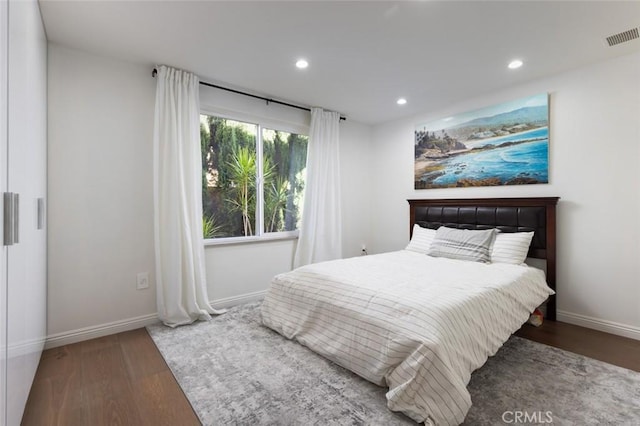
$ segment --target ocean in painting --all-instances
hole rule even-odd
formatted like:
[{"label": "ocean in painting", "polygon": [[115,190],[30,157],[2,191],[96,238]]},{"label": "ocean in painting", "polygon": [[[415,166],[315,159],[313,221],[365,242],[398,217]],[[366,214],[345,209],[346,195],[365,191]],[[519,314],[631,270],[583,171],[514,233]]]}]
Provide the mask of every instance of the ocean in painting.
[{"label": "ocean in painting", "polygon": [[493,185],[532,183],[548,183],[548,126],[502,137],[478,141],[475,145],[468,144],[471,151],[462,152],[440,161],[438,169],[424,173],[419,179],[429,187],[444,187],[459,186],[458,182],[481,182],[489,176],[493,179]]}]

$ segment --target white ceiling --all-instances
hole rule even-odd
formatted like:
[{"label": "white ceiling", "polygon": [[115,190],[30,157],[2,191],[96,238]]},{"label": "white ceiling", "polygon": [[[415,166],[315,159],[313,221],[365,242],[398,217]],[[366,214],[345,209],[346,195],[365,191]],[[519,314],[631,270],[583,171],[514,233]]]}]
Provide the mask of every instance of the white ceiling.
[{"label": "white ceiling", "polygon": [[[640,2],[592,1],[496,1],[415,1],[355,1],[349,2],[327,1],[75,1],[39,0],[49,41],[83,50],[148,65],[150,74],[154,64],[165,64],[193,71],[203,80],[239,88],[278,99],[336,110],[354,120],[372,124],[445,107],[458,101],[555,73],[640,50],[640,39],[609,48],[605,40],[608,36],[640,26]],[[510,70],[505,66],[512,58],[521,58],[526,64],[519,70]],[[293,66],[298,57],[305,57],[311,65],[303,72]],[[400,95],[407,98],[408,104],[399,107],[395,102]]]}]

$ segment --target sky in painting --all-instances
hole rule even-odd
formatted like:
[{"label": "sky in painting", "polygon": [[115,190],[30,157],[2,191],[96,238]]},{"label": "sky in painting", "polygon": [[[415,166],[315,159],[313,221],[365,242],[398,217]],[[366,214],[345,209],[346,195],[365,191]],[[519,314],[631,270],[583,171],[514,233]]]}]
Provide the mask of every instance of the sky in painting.
[{"label": "sky in painting", "polygon": [[545,92],[537,95],[508,102],[456,115],[416,126],[417,130],[435,131],[449,128],[474,119],[484,117],[490,117],[498,114],[516,110],[520,108],[527,107],[542,106],[547,104],[548,96]]}]

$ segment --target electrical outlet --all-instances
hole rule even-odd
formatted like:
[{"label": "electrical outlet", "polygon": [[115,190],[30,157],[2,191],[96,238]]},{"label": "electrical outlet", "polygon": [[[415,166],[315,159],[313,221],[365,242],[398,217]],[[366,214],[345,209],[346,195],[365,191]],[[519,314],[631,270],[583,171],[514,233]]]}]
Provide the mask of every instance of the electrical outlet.
[{"label": "electrical outlet", "polygon": [[137,273],[137,278],[136,289],[138,290],[147,289],[149,286],[149,273],[147,272]]}]

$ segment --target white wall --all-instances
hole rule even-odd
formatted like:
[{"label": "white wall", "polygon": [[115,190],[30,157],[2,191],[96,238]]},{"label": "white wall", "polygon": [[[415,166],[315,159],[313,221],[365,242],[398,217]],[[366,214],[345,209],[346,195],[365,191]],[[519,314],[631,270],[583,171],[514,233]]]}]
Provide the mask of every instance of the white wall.
[{"label": "white wall", "polygon": [[[373,130],[371,183],[375,191],[372,201],[372,236],[372,249],[377,252],[399,249],[406,245],[408,238],[408,198],[457,198],[535,196],[561,196],[558,211],[558,301],[559,319],[640,339],[640,202],[640,54],[634,54],[576,70],[409,118],[376,126]],[[550,93],[550,183],[545,185],[419,190],[413,190],[413,134],[416,124],[543,92]]]},{"label": "white wall", "polygon": [[[155,81],[151,76],[152,65],[123,62],[52,44],[49,48],[49,302],[49,347],[142,325],[153,320],[156,311],[154,281],[152,148]],[[222,304],[240,302],[266,290],[273,275],[291,269],[295,240],[205,247],[210,298]],[[348,121],[341,124],[341,153],[342,173],[346,183],[343,189],[345,255],[357,255],[369,229],[367,186],[370,127]],[[310,116],[306,113],[247,99],[213,89],[202,89],[201,106],[211,112],[223,112],[239,119],[255,117],[268,118],[274,123],[306,129]],[[139,291],[135,289],[136,273],[145,271],[151,272],[151,289]],[[362,181],[363,188],[351,186],[356,181]]]},{"label": "white wall", "polygon": [[360,256],[363,243],[369,249],[371,235],[372,197],[377,196],[377,189],[370,180],[372,155],[371,150],[371,127],[348,121],[340,126],[341,160],[341,179],[344,183],[342,187],[343,247],[343,257]]},{"label": "white wall", "polygon": [[139,316],[155,312],[155,287],[142,291],[136,291],[136,273],[145,271],[154,272],[152,157],[153,116],[155,83],[148,67],[115,61],[49,44],[49,295],[48,299],[49,317],[48,335],[53,335]]}]

